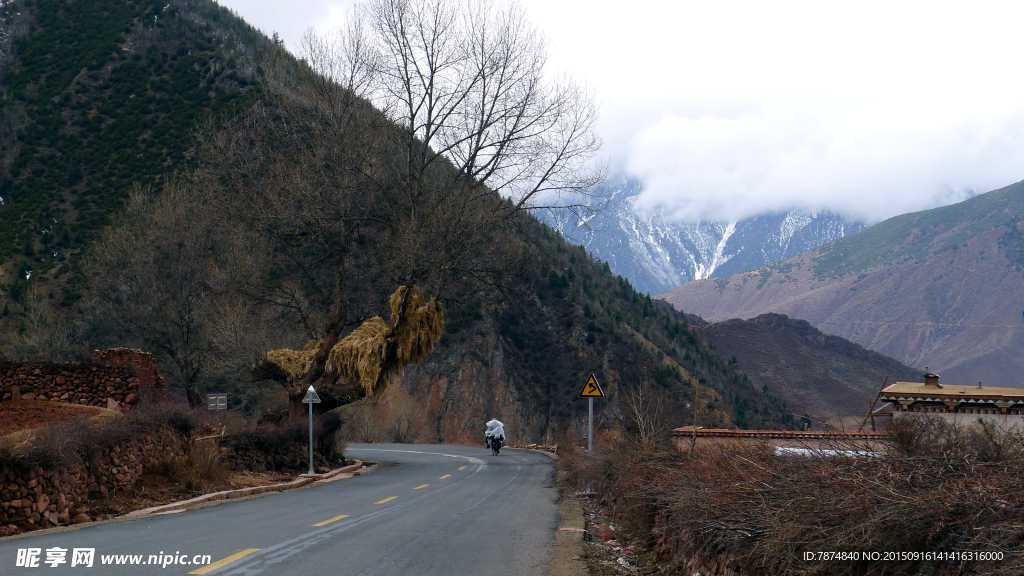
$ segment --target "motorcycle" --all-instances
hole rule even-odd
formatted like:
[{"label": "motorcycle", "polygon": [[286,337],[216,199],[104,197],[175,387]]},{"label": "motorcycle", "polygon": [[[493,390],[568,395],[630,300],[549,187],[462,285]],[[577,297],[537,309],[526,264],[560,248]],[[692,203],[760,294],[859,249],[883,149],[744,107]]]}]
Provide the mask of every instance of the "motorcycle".
[{"label": "motorcycle", "polygon": [[503,441],[499,438],[489,438],[488,442],[494,456],[498,455]]}]

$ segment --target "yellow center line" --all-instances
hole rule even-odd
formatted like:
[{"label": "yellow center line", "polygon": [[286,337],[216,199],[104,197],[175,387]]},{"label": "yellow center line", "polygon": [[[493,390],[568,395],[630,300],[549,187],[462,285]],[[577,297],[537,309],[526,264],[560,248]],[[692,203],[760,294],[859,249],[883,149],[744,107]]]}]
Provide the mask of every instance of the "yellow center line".
[{"label": "yellow center line", "polygon": [[468,466],[463,466],[458,469],[459,471],[463,470]]},{"label": "yellow center line", "polygon": [[445,479],[451,476],[450,474],[446,475],[445,475],[439,478],[440,479]]},{"label": "yellow center line", "polygon": [[386,503],[397,498],[397,496],[392,496],[394,497],[390,497],[377,502],[374,504],[381,504]]},{"label": "yellow center line", "polygon": [[199,575],[206,574],[228,564],[260,550],[261,549],[246,549],[211,564],[188,573],[191,575]]},{"label": "yellow center line", "polygon": [[413,489],[415,490],[418,490],[426,487],[430,485],[429,484],[426,484],[419,486]]},{"label": "yellow center line", "polygon": [[320,527],[348,517],[348,515],[340,515],[324,521],[311,526],[315,527]]}]

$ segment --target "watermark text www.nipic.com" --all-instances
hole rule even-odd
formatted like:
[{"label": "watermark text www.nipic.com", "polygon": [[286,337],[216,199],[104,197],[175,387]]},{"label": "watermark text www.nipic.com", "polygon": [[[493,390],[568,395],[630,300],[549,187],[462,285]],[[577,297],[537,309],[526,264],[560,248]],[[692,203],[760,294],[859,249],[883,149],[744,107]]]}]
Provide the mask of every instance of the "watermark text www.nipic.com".
[{"label": "watermark text www.nipic.com", "polygon": [[170,566],[204,566],[211,563],[211,555],[191,555],[178,553],[166,554],[162,551],[158,554],[104,554],[96,555],[96,548],[54,548],[18,548],[15,566],[25,568],[49,567],[53,568],[66,566],[91,568],[95,565],[122,565],[155,566],[166,568]]}]

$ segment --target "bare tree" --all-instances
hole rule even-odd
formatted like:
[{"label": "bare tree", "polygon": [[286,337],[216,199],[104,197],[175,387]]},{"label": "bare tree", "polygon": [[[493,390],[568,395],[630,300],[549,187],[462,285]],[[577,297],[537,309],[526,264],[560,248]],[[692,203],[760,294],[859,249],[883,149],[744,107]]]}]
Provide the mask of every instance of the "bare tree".
[{"label": "bare tree", "polygon": [[[581,87],[565,77],[554,82],[545,76],[546,48],[540,34],[532,28],[518,4],[454,0],[369,0],[353,17],[342,51],[346,56],[346,70],[376,70],[360,85],[369,99],[388,114],[400,130],[402,153],[394,167],[402,173],[404,187],[413,204],[431,188],[442,188],[442,194],[470,193],[468,197],[494,200],[491,190],[510,200],[514,210],[567,205],[557,200],[567,194],[587,194],[601,179],[603,171],[588,164],[601,144],[594,130],[597,114],[591,96]],[[443,172],[441,182],[430,181],[432,168],[448,163],[455,169]]]},{"label": "bare tree", "polygon": [[16,331],[9,336],[7,354],[14,359],[35,359],[52,360],[69,357],[75,342],[75,327],[69,320],[54,309],[45,290],[34,283],[19,301],[24,317]]},{"label": "bare tree", "polygon": [[624,430],[638,442],[646,445],[655,444],[664,440],[668,432],[668,428],[664,412],[657,396],[648,383],[641,381],[638,385],[626,393],[623,400],[624,406],[621,407]]},{"label": "bare tree", "polygon": [[[406,298],[419,293],[432,303],[469,279],[490,283],[509,270],[522,249],[512,237],[526,210],[567,205],[564,196],[588,191],[604,174],[586,163],[600,144],[594,132],[595,109],[587,94],[571,82],[548,83],[543,75],[544,45],[515,5],[494,8],[481,3],[378,0],[358,6],[348,27],[331,38],[308,33],[302,44],[303,61],[295,68],[280,58],[266,66],[269,104],[257,104],[230,124],[228,131],[208,129],[202,138],[200,174],[223,212],[268,239],[268,267],[276,272],[251,289],[251,296],[273,306],[305,328],[310,354],[289,370],[269,359],[259,365],[257,376],[278,380],[289,392],[296,418],[302,393],[310,384],[327,393],[326,407],[347,403],[384,388],[389,377],[417,355],[404,355],[398,335],[408,330]],[[349,327],[364,328],[391,307],[376,383],[359,385],[330,362]]]},{"label": "bare tree", "polygon": [[171,182],[159,196],[148,189],[138,188],[133,190],[119,219],[93,248],[90,264],[95,284],[94,296],[90,304],[95,319],[128,339],[134,345],[151,349],[165,364],[174,378],[185,390],[190,406],[197,407],[202,403],[198,390],[199,379],[214,349],[209,329],[211,321],[214,269],[221,250],[219,229],[195,198],[195,191]]}]

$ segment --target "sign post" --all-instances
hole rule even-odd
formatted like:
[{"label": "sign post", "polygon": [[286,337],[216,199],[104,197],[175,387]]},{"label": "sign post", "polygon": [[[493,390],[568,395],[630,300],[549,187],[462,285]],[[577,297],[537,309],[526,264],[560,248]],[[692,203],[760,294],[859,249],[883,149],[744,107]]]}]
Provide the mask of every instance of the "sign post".
[{"label": "sign post", "polygon": [[309,464],[310,466],[308,475],[314,475],[313,433],[313,422],[312,405],[315,403],[320,403],[321,401],[312,385],[311,385],[303,399],[302,402],[309,405]]},{"label": "sign post", "polygon": [[589,378],[578,396],[584,398],[588,398],[589,402],[589,415],[588,438],[588,453],[592,453],[593,441],[593,412],[594,398],[604,398],[605,396],[594,375],[590,374]]}]

